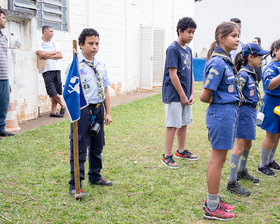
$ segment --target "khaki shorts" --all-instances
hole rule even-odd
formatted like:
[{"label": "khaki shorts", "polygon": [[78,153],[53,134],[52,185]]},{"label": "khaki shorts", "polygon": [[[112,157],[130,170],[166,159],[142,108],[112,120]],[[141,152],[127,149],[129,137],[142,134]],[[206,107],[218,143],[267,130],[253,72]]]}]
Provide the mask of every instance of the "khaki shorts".
[{"label": "khaki shorts", "polygon": [[181,128],[182,126],[186,126],[190,124],[192,124],[193,119],[192,118],[192,105],[184,105],[180,103],[182,102],[170,102],[172,103],[165,104],[165,126],[168,127],[172,127]]}]

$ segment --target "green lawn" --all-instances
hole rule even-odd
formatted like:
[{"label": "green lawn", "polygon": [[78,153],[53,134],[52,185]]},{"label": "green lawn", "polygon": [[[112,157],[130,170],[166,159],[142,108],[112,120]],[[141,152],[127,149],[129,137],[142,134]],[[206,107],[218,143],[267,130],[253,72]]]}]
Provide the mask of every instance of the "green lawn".
[{"label": "green lawn", "polygon": [[[196,102],[193,107],[193,113],[194,123],[188,128],[186,143],[188,149],[198,155],[200,159],[195,162],[178,160],[179,170],[172,170],[164,166],[161,162],[161,158],[164,151],[164,107],[161,101],[161,94],[131,103],[112,108],[112,115],[113,123],[106,128],[106,144],[103,154],[103,166],[102,175],[115,183],[112,187],[89,186],[86,179],[83,184],[83,189],[88,196],[81,201],[77,201],[68,194],[69,168],[69,132],[70,122],[66,121],[43,127],[8,138],[0,140],[0,223],[125,223],[209,223],[203,220],[203,212],[202,208],[206,195],[206,170],[211,146],[207,139],[207,131],[205,125],[205,110],[208,106],[199,101],[199,93],[202,87],[202,83],[196,83]],[[260,183],[256,185],[241,180],[242,185],[252,191],[251,197],[239,197],[228,193],[225,189],[229,172],[229,159],[225,164],[221,184],[220,194],[226,201],[235,205],[236,218],[231,223],[280,223],[279,203],[280,187],[280,177],[268,178],[259,175],[256,170],[260,157],[260,145],[266,134],[258,128],[257,133],[257,140],[253,143],[252,152],[249,157],[248,168],[252,174],[260,177]],[[280,152],[276,152],[276,160],[280,161]]]}]

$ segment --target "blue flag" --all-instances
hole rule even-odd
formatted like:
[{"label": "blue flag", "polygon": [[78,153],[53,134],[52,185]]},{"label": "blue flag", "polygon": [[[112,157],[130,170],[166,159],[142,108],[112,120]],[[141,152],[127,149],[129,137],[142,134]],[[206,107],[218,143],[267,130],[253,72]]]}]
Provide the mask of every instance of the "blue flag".
[{"label": "blue flag", "polygon": [[72,122],[76,121],[80,119],[80,110],[87,106],[88,104],[84,94],[84,91],[82,86],[81,81],[78,64],[77,61],[77,55],[76,52],[68,72],[67,78],[65,84],[63,93],[63,97],[65,101],[68,112],[70,116],[71,122]]}]

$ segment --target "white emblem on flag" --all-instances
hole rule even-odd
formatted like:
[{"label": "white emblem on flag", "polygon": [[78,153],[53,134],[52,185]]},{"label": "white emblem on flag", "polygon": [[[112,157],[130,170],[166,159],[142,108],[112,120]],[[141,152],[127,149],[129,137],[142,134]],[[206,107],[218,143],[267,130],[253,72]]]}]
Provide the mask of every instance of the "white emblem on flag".
[{"label": "white emblem on flag", "polygon": [[[79,82],[77,83],[73,86],[70,84],[69,83],[69,87],[73,90],[69,90],[68,88],[68,92],[71,93],[75,91],[76,92],[78,93],[76,94],[80,94],[80,91]],[[73,84],[77,81],[75,80],[79,80],[79,77],[78,76],[74,76],[70,79],[70,83],[71,83]]]}]

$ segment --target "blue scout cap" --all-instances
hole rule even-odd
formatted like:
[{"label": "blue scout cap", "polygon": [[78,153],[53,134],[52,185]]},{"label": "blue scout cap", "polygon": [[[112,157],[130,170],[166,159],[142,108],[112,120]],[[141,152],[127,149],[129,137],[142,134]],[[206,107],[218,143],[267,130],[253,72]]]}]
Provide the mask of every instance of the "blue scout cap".
[{"label": "blue scout cap", "polygon": [[263,50],[258,44],[254,43],[247,43],[249,44],[245,44],[242,49],[242,56],[245,57],[246,57],[252,54],[263,55],[265,55],[269,53],[269,51],[267,50]]}]

